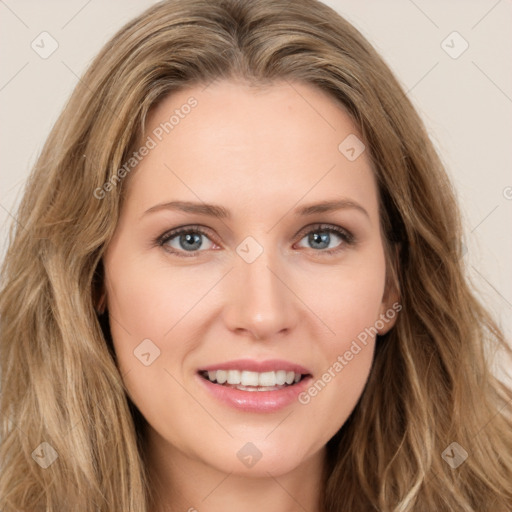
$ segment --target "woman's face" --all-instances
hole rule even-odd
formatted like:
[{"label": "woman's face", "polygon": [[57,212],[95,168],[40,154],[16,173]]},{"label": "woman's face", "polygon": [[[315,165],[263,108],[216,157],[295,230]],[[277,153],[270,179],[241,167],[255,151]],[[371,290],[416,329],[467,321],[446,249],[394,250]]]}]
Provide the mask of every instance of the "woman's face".
[{"label": "woman's face", "polygon": [[227,80],[174,93],[161,102],[148,118],[147,130],[135,157],[139,163],[131,174],[117,229],[104,257],[108,311],[115,350],[129,395],[150,425],[150,438],[164,458],[185,458],[228,473],[281,475],[320,457],[327,441],[340,429],[360,398],[371,367],[376,331],[383,334],[394,324],[393,294],[385,295],[385,260],[379,222],[377,186],[358,131],[344,110],[322,91],[306,84],[281,82],[261,90]]}]

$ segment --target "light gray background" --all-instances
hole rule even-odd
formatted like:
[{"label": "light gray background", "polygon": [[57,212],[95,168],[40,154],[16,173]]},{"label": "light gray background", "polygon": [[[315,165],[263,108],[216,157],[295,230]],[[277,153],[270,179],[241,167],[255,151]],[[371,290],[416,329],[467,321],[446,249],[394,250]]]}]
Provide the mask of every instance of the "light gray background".
[{"label": "light gray background", "polygon": [[[328,4],[354,24],[373,44],[392,68],[423,118],[456,187],[464,218],[467,251],[465,258],[469,278],[473,281],[481,298],[501,322],[509,340],[512,326],[511,214],[512,210],[512,68],[510,58],[512,43],[512,0],[388,0],[328,0]],[[150,0],[106,1],[97,0],[45,1],[0,0],[0,113],[2,121],[0,143],[0,260],[4,253],[8,225],[13,219],[27,175],[63,105],[89,63],[108,39],[126,22],[155,2]],[[58,42],[58,49],[45,60],[31,48],[32,41],[38,42],[45,30]],[[457,58],[451,58],[465,43],[456,36],[448,36],[456,30],[470,46]]]}]

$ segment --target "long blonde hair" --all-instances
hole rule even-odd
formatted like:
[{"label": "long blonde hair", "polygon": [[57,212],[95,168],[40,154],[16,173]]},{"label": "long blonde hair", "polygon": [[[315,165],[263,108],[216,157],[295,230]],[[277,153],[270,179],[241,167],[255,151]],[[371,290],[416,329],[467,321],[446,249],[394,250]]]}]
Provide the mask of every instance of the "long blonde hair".
[{"label": "long blonde hair", "polygon": [[[152,496],[144,455],[144,421],[127,397],[112,347],[107,319],[94,310],[103,279],[101,257],[115,229],[128,176],[100,199],[95,192],[116,175],[143,133],[147,113],[166,95],[182,88],[224,78],[241,78],[253,84],[269,84],[277,80],[301,81],[319,87],[343,104],[361,131],[372,158],[379,189],[381,217],[390,271],[400,291],[401,312],[393,330],[377,339],[374,365],[362,397],[346,423],[329,442],[321,511],[392,512],[512,510],[512,420],[500,410],[512,400],[512,391],[493,377],[485,347],[510,351],[497,325],[475,297],[464,275],[459,215],[451,185],[419,117],[387,66],[361,34],[333,10],[315,0],[167,0],[155,5],[125,26],[108,42],[82,78],[53,129],[32,172],[11,233],[3,268],[0,304],[0,509],[4,512],[72,511],[149,512]],[[455,441],[469,456],[455,469],[442,456],[446,449],[453,458]]]}]

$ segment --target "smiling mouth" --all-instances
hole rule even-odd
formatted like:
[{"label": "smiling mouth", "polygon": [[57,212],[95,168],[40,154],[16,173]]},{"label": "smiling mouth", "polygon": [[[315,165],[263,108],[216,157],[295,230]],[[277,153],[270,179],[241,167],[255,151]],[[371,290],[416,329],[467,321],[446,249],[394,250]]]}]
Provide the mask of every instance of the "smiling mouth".
[{"label": "smiling mouth", "polygon": [[285,388],[294,386],[309,375],[283,370],[263,372],[257,372],[242,370],[214,370],[212,371],[200,371],[199,375],[211,383],[244,391],[277,391]]}]

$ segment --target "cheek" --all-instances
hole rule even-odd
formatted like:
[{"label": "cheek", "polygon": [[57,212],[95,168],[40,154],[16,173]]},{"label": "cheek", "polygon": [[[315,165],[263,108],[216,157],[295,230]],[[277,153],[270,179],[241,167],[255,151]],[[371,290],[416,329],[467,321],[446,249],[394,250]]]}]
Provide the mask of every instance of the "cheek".
[{"label": "cheek", "polygon": [[317,351],[321,356],[323,367],[321,373],[314,378],[311,384],[299,398],[299,402],[309,409],[317,422],[325,425],[327,430],[333,433],[344,423],[357,403],[364,389],[372,365],[377,325],[381,309],[385,282],[385,262],[382,250],[377,250],[361,264],[345,267],[336,272],[331,272],[327,278],[317,279],[317,283],[323,292],[310,293],[311,304],[315,304],[317,314],[330,329],[331,335],[317,337]]},{"label": "cheek", "polygon": [[108,282],[109,310],[113,319],[111,327],[114,340],[118,339],[117,348],[125,352],[130,346],[131,350],[144,339],[149,338],[159,344],[166,339],[170,338],[169,334],[174,328],[188,313],[193,305],[204,295],[206,284],[191,272],[175,272],[170,276],[168,267],[160,269],[150,262],[143,264],[136,261],[125,261],[110,269]]},{"label": "cheek", "polygon": [[[305,431],[310,433],[310,437],[315,440],[315,445],[319,448],[327,443],[345,423],[355,408],[364,390],[372,364],[374,341],[370,340],[366,345],[357,346],[346,343],[338,352],[332,356],[332,363],[327,366],[322,374],[314,378],[306,390],[299,395],[298,400],[304,411],[301,416],[305,417],[308,424]],[[350,361],[347,357],[347,352],[351,354]]]},{"label": "cheek", "polygon": [[299,396],[299,403],[304,406],[309,418],[314,418],[314,423],[321,426],[323,443],[328,441],[345,422],[350,415],[360,398],[366,384],[372,365],[375,343],[375,324],[379,301],[379,294],[362,297],[338,302],[339,307],[337,315],[330,319],[330,325],[336,334],[331,337],[323,337],[318,340],[317,350],[323,362],[322,369],[313,378],[309,386]]},{"label": "cheek", "polygon": [[160,263],[143,262],[128,258],[124,259],[116,257],[116,265],[105,265],[108,277],[107,286],[111,333],[119,367],[129,396],[145,417],[154,420],[162,416],[162,411],[170,406],[166,401],[169,395],[179,396],[180,389],[173,377],[180,382],[183,380],[182,371],[187,354],[194,342],[190,340],[193,327],[190,320],[196,318],[191,310],[206,292],[208,283],[200,282],[199,278],[190,271],[169,273],[169,268],[162,268]]},{"label": "cheek", "polygon": [[342,350],[347,342],[349,342],[370,326],[374,326],[382,309],[382,303],[385,285],[385,260],[382,247],[377,246],[374,251],[366,251],[364,257],[356,255],[353,260],[335,269],[329,269],[324,273],[317,273],[306,280],[299,278],[302,285],[299,292],[304,296],[314,311],[330,329],[332,335],[321,337],[325,343],[323,352],[332,355],[333,349]]}]

